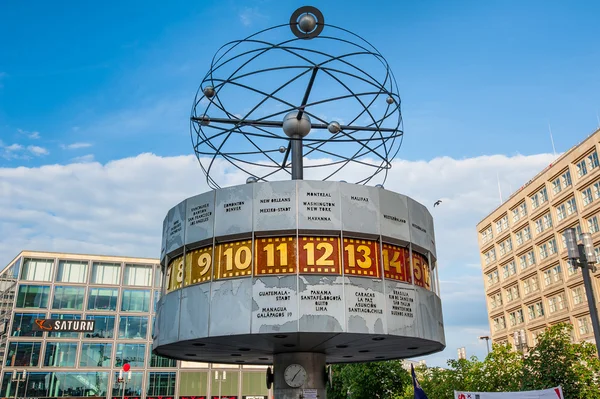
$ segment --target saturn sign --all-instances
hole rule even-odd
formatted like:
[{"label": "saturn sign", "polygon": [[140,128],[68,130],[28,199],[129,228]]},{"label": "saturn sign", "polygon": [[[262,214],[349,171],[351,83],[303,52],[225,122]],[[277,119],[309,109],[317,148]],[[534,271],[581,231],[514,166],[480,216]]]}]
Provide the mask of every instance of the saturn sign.
[{"label": "saturn sign", "polygon": [[95,320],[75,320],[53,319],[34,319],[33,331],[64,332],[93,332],[95,327]]}]

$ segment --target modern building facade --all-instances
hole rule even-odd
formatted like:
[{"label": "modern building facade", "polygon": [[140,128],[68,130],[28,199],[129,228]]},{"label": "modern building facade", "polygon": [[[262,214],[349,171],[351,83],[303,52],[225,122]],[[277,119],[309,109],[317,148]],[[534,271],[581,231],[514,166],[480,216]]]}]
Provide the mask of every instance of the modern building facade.
[{"label": "modern building facade", "polygon": [[[487,302],[488,314],[493,342],[509,342],[513,345],[524,338],[529,347],[536,345],[538,335],[548,326],[561,322],[568,322],[574,326],[573,340],[594,342],[593,333],[581,271],[572,267],[567,260],[567,252],[563,232],[568,228],[575,228],[579,234],[586,232],[591,233],[596,247],[596,254],[600,256],[600,165],[599,161],[600,143],[600,129],[572,148],[538,174],[480,222],[477,226],[478,238]],[[600,291],[600,267],[592,279],[597,301]],[[520,338],[515,343],[515,331]]]},{"label": "modern building facade", "polygon": [[[157,259],[134,258],[23,251],[0,274],[0,358],[2,362],[0,397],[39,398],[74,397],[149,399],[190,398],[227,398],[264,399],[268,397],[265,381],[265,367],[258,366],[222,365],[176,361],[152,355],[152,332],[156,304],[161,295],[162,275]],[[34,319],[96,320],[94,333],[54,332],[33,331]],[[125,363],[131,365],[131,373],[124,373],[125,384],[118,381],[119,373]],[[26,370],[25,380],[20,382],[13,381],[13,372],[18,377]]]}]

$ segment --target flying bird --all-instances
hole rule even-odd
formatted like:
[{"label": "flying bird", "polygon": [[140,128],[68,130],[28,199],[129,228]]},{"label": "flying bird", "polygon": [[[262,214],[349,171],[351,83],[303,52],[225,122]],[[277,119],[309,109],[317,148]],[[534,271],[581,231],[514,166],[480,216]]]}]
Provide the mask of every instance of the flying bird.
[{"label": "flying bird", "polygon": [[442,202],[442,200],[437,200],[434,204],[433,206],[436,207],[436,206],[441,204]]}]

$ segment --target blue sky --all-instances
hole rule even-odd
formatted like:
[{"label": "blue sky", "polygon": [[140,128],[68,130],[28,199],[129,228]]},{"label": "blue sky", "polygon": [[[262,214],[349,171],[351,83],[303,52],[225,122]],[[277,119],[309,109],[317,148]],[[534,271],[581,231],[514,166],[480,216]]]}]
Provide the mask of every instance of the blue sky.
[{"label": "blue sky", "polygon": [[[0,11],[0,191],[0,264],[5,264],[22,249],[31,249],[157,257],[159,252],[162,220],[167,210],[183,198],[208,190],[191,148],[188,119],[194,96],[216,50],[224,43],[289,20],[290,14],[305,2],[257,1],[170,2],[140,1],[97,3],[81,2],[4,2]],[[434,209],[448,349],[427,359],[429,364],[442,365],[461,346],[467,346],[467,354],[485,355],[485,344],[476,339],[489,331],[474,225],[498,204],[498,175],[504,196],[531,178],[554,158],[547,125],[551,125],[557,152],[565,151],[597,128],[600,109],[600,54],[597,43],[597,18],[600,2],[528,1],[459,1],[371,2],[379,7],[365,7],[364,2],[331,1],[312,3],[323,11],[327,23],[346,27],[373,43],[389,62],[395,74],[402,99],[405,139],[385,187],[408,194],[429,206],[442,197],[444,206]],[[230,182],[244,181],[225,172],[223,178]]]},{"label": "blue sky", "polygon": [[[222,43],[287,20],[291,11],[304,3],[263,0],[256,2],[145,2],[108,3],[101,7],[84,2],[65,2],[59,7],[51,2],[6,3],[0,16],[0,85],[0,137],[5,145],[33,145],[45,148],[49,154],[29,159],[0,159],[0,166],[33,165],[57,162],[92,153],[101,163],[147,151],[162,155],[190,154],[187,118],[196,89],[209,64],[209,59]],[[594,18],[600,8],[598,3],[549,1],[380,2],[380,7],[365,7],[360,3],[332,1],[319,3],[328,23],[344,26],[367,38],[385,55],[396,74],[403,102],[406,137],[400,157],[413,160],[445,155],[459,158],[495,153],[512,154],[551,151],[547,123],[551,125],[557,150],[563,150],[595,128],[600,107],[597,96],[600,86],[600,75]],[[88,143],[94,146],[65,152],[61,146],[76,143]],[[39,132],[40,138],[33,140],[18,132]]]}]

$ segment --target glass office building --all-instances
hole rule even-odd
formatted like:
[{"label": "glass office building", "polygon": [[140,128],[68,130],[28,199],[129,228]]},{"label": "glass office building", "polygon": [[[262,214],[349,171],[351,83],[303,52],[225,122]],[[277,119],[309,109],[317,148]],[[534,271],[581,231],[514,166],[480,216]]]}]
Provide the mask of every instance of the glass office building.
[{"label": "glass office building", "polygon": [[[152,354],[152,332],[156,304],[161,294],[162,274],[156,259],[99,256],[23,251],[0,274],[0,358],[2,362],[0,397],[39,398],[73,397],[166,399],[171,398],[226,398],[265,399],[270,396],[265,385],[265,367],[258,366],[223,365],[175,361]],[[93,333],[55,332],[33,331],[34,319],[96,320]],[[131,365],[131,373],[124,373],[125,383],[118,382],[119,372],[125,363]],[[18,378],[26,371],[25,378],[18,382],[12,378],[15,371]]]}]

